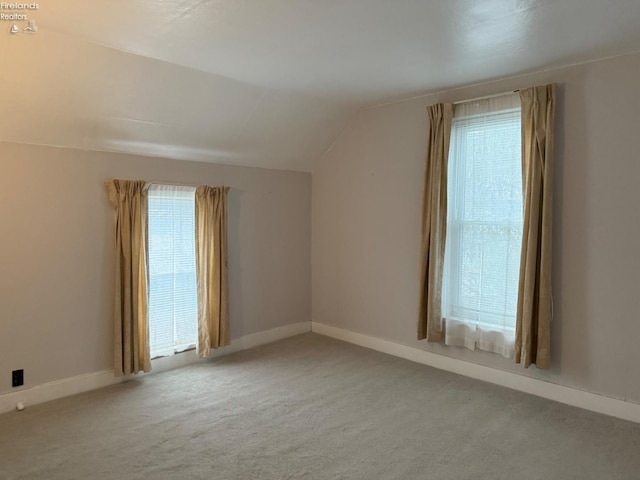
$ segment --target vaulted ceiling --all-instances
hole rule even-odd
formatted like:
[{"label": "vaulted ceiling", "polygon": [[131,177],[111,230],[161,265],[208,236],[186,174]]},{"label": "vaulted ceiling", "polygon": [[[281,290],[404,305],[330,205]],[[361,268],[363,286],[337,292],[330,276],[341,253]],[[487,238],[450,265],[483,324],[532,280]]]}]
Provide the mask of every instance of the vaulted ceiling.
[{"label": "vaulted ceiling", "polygon": [[[640,2],[636,0],[145,0],[58,0],[39,4],[38,10],[20,11],[36,22],[38,33],[9,33],[12,21],[0,21],[0,141],[46,145],[305,171],[325,152],[354,113],[363,106],[530,71],[640,51]],[[27,21],[15,22],[22,31]]]}]

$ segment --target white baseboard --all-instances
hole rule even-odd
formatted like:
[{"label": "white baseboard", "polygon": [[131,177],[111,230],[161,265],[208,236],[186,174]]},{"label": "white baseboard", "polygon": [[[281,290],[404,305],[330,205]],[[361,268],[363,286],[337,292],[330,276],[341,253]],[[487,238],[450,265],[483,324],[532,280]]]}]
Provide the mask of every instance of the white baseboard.
[{"label": "white baseboard", "polygon": [[[140,374],[123,377],[115,377],[112,369],[99,371],[75,376],[0,395],[0,414],[8,412],[16,408],[16,404],[21,401],[26,407],[92,390],[140,377]],[[292,336],[311,331],[311,322],[301,322],[243,336],[237,339],[233,339],[230,345],[212,351],[209,359],[272,342]],[[180,367],[203,360],[198,357],[194,350],[152,360],[152,371],[144,375],[154,374]]]},{"label": "white baseboard", "polygon": [[220,353],[222,354],[231,353],[231,351],[237,351],[252,348],[264,344],[271,343],[278,340],[301,334],[311,332],[311,322],[307,321],[288,325],[268,330],[253,334],[243,336],[224,349],[229,348],[234,349]]},{"label": "white baseboard", "polygon": [[[212,349],[210,354],[207,359],[214,358],[250,348],[282,339],[311,331],[311,322],[307,321],[283,326],[247,335],[231,341],[231,344],[217,349]],[[173,356],[163,357],[152,360],[152,371],[144,375],[156,373],[182,367],[202,360],[193,349]],[[127,378],[134,378],[137,376],[132,375]]]},{"label": "white baseboard", "polygon": [[118,378],[115,377],[112,369],[108,369],[100,371],[84,374],[47,383],[5,394],[0,395],[0,414],[13,410],[18,402],[22,402],[26,407],[37,404],[107,386],[123,381],[122,377]]},{"label": "white baseboard", "polygon": [[640,404],[632,403],[541,380],[536,379],[437,354],[386,340],[324,324],[312,322],[312,332],[337,339],[436,368],[499,385],[569,405],[627,420],[640,423]]}]

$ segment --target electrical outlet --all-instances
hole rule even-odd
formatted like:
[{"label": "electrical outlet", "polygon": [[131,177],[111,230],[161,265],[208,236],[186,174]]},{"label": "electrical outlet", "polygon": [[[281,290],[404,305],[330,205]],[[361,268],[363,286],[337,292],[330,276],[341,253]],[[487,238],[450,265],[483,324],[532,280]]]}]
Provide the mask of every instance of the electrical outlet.
[{"label": "electrical outlet", "polygon": [[20,370],[16,370],[12,371],[12,387],[18,387],[24,385],[24,370],[22,369],[18,369]]}]

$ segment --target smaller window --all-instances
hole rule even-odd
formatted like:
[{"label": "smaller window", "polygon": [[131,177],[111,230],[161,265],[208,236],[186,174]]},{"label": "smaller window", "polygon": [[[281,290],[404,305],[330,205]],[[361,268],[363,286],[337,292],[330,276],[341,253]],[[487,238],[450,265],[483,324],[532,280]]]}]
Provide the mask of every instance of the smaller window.
[{"label": "smaller window", "polygon": [[521,116],[519,95],[512,94],[455,105],[452,127],[448,171],[448,200],[442,311],[445,319],[445,344],[477,348],[513,357],[523,219],[521,155]]},{"label": "smaller window", "polygon": [[152,185],[149,190],[148,199],[148,244],[149,266],[149,334],[151,357],[166,356],[197,346],[197,297],[195,251],[195,188],[158,185]]}]

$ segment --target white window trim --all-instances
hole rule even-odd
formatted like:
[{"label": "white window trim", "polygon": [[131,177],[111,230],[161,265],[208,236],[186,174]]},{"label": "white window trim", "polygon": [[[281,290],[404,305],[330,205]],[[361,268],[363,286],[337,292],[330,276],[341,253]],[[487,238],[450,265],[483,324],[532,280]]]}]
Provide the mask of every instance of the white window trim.
[{"label": "white window trim", "polygon": [[[455,346],[462,346],[473,350],[479,349],[500,354],[513,359],[515,338],[515,323],[511,325],[500,324],[504,317],[500,315],[484,312],[480,316],[478,310],[467,312],[472,314],[465,318],[464,312],[469,309],[459,308],[459,302],[454,301],[455,307],[449,309],[446,302],[460,293],[450,283],[450,269],[455,268],[459,259],[457,255],[449,255],[445,254],[446,260],[443,281],[442,305],[445,344]],[[507,94],[496,97],[491,97],[473,100],[469,102],[465,119],[481,117],[488,115],[493,111],[499,112],[516,111],[520,110],[519,94]],[[447,224],[447,247],[453,242],[459,243],[463,226],[474,222],[461,222],[448,215]],[[518,222],[493,222],[497,225],[522,228],[522,224]],[[481,113],[481,109],[487,106],[481,104],[490,102],[497,107],[486,113]],[[490,221],[477,221],[483,225],[493,223]],[[482,320],[494,317],[495,323]],[[454,132],[456,116],[452,128],[452,138]],[[451,201],[450,208],[456,208]],[[477,320],[468,320],[474,316]],[[452,198],[449,191],[448,198]],[[477,113],[473,110],[477,108]],[[449,160],[451,162],[451,154]]]}]

